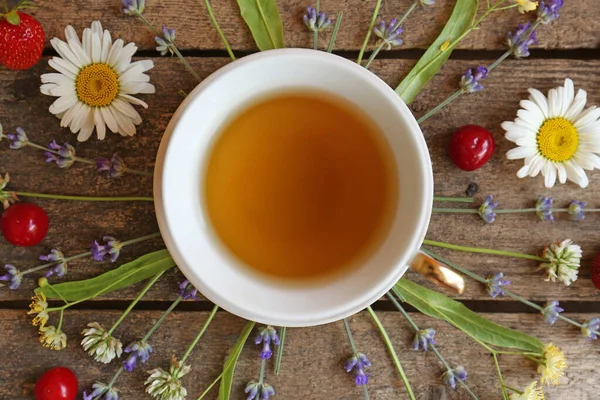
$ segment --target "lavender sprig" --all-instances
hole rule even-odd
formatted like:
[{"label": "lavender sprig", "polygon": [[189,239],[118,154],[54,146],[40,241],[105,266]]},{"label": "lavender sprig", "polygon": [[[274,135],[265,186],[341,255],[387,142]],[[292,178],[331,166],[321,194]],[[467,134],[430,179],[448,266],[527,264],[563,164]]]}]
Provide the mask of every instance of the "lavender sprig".
[{"label": "lavender sprig", "polygon": [[324,30],[330,26],[331,21],[324,12],[319,12],[319,1],[317,0],[315,8],[308,6],[307,5],[306,12],[303,17],[303,21],[305,25],[313,34],[313,49],[318,51],[318,36],[319,32]]},{"label": "lavender sprig", "polygon": [[356,386],[362,386],[365,400],[369,400],[369,395],[367,387],[369,376],[366,372],[365,368],[373,366],[365,354],[358,352],[348,321],[345,318],[343,321],[352,351],[352,356],[344,363],[344,368],[348,373],[354,371]]}]

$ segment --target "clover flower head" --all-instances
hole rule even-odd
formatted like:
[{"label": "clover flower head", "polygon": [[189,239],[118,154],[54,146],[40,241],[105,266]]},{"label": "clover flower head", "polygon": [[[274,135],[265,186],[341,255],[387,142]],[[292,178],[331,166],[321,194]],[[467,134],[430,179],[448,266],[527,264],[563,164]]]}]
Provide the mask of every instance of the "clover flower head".
[{"label": "clover flower head", "polygon": [[388,25],[383,19],[379,25],[373,28],[373,32],[376,36],[380,38],[380,42],[384,45],[387,50],[389,50],[393,47],[401,45],[404,42],[399,37],[403,30],[400,26],[400,22],[395,18],[393,18]]},{"label": "clover flower head", "polygon": [[541,375],[541,383],[544,384],[558,385],[561,377],[562,377],[567,367],[566,358],[559,348],[551,343],[548,343],[543,350],[543,362],[538,367],[538,371]]},{"label": "clover flower head", "polygon": [[479,66],[473,72],[473,69],[468,69],[466,73],[461,77],[460,86],[461,90],[466,93],[471,93],[478,92],[484,89],[484,86],[479,83],[479,81],[486,78],[488,73],[488,69],[483,66]]},{"label": "clover flower head", "polygon": [[125,173],[126,169],[124,162],[121,157],[116,154],[114,154],[110,160],[106,158],[100,157],[96,158],[96,166],[99,172],[107,172],[108,177],[113,178],[120,177]]},{"label": "clover flower head", "polygon": [[0,276],[0,281],[5,281],[10,282],[8,287],[12,290],[16,290],[21,284],[23,275],[16,267],[11,264],[6,264],[4,268],[8,272],[5,274]]},{"label": "clover flower head", "polygon": [[246,400],[267,400],[276,393],[274,389],[270,384],[264,382],[260,383],[255,381],[250,381],[245,388],[245,393],[248,395]]},{"label": "clover flower head", "polygon": [[148,360],[152,351],[152,347],[146,342],[141,340],[130,343],[124,350],[124,352],[129,354],[129,357],[123,362],[125,371],[132,372],[137,366],[137,361],[138,357],[142,363],[146,363]]},{"label": "clover flower head", "polygon": [[427,352],[430,345],[435,345],[436,343],[434,339],[436,332],[433,328],[428,328],[426,329],[422,329],[416,332],[415,336],[413,340],[413,350],[417,350],[420,348]]},{"label": "clover flower head", "polygon": [[544,269],[547,273],[546,281],[550,281],[554,282],[558,280],[568,286],[578,278],[578,272],[582,255],[582,251],[580,246],[573,243],[571,239],[567,239],[562,241],[559,240],[544,249],[542,255],[547,261],[540,264],[538,270]]},{"label": "clover flower head", "polygon": [[158,368],[149,371],[150,375],[144,384],[147,385],[146,392],[156,399],[161,400],[185,400],[187,393],[186,387],[182,387],[181,378],[190,372],[191,368],[189,365],[183,365],[174,358],[173,357],[169,371]]},{"label": "clover flower head", "polygon": [[145,0],[122,0],[123,6],[122,10],[125,14],[130,15],[138,15],[143,13],[145,8]]},{"label": "clover flower head", "polygon": [[89,394],[86,392],[83,393],[83,400],[96,400],[94,399],[103,400],[118,400],[119,396],[118,395],[118,389],[101,382],[97,382],[92,385],[92,392]]},{"label": "clover flower head", "polygon": [[354,370],[356,386],[367,385],[370,374],[369,376],[364,369],[372,366],[372,364],[365,354],[359,352],[352,355],[345,363],[344,368],[348,373]]},{"label": "clover flower head", "polygon": [[39,341],[43,346],[56,351],[60,350],[66,347],[67,337],[65,333],[53,326],[44,326],[39,328]]},{"label": "clover flower head", "polygon": [[509,48],[515,58],[524,58],[530,55],[529,51],[529,47],[533,44],[538,44],[535,30],[531,30],[531,23],[529,22],[525,24],[519,24],[515,33],[509,32],[507,36],[507,40]]},{"label": "clover flower head", "polygon": [[456,368],[447,370],[442,376],[443,382],[448,385],[455,390],[456,388],[456,384],[457,380],[464,381],[467,379],[467,373],[466,369],[462,366],[457,366]]},{"label": "clover flower head", "polygon": [[546,303],[540,313],[544,316],[546,322],[551,325],[555,323],[557,318],[560,313],[565,310],[559,306],[559,301],[555,300],[551,300]]},{"label": "clover flower head", "polygon": [[177,284],[179,287],[179,294],[183,299],[184,300],[191,299],[195,301],[199,300],[198,299],[197,294],[198,296],[198,291],[187,279]]},{"label": "clover flower head", "polygon": [[103,240],[105,243],[101,245],[98,241],[94,241],[90,246],[90,250],[95,261],[102,261],[107,254],[113,263],[118,259],[121,250],[123,246],[122,243],[113,237],[108,236],[104,236]]},{"label": "clover flower head", "polygon": [[46,158],[46,163],[54,162],[61,168],[67,168],[73,165],[75,161],[76,153],[75,148],[65,141],[64,145],[59,145],[54,139],[47,147],[54,152],[47,151],[44,153]]},{"label": "clover flower head", "polygon": [[269,325],[264,327],[260,329],[255,339],[255,344],[263,344],[262,350],[260,351],[259,355],[263,360],[271,358],[272,354],[272,351],[270,347],[271,343],[276,345],[280,345],[280,340],[274,327]]},{"label": "clover flower head", "polygon": [[538,16],[538,20],[544,24],[547,24],[559,18],[559,10],[564,6],[564,0],[540,0],[540,2],[537,14]]},{"label": "clover flower head", "polygon": [[539,196],[535,206],[536,210],[536,214],[540,220],[545,221],[554,221],[554,218],[552,214],[552,210],[553,200],[551,197]]},{"label": "clover flower head", "polygon": [[24,130],[20,127],[18,127],[15,134],[9,134],[6,136],[12,143],[10,144],[10,148],[13,149],[18,149],[22,148],[26,146],[28,142],[28,138]]},{"label": "clover flower head", "polygon": [[587,204],[588,203],[581,201],[575,200],[570,203],[570,204],[568,208],[568,213],[570,217],[571,220],[580,221],[584,219],[585,217],[584,212],[584,208]]},{"label": "clover flower head", "polygon": [[303,21],[305,25],[310,31],[315,32],[319,32],[325,29],[331,25],[331,21],[324,12],[320,12],[317,14],[316,8],[311,7],[307,5],[306,11],[303,17]]},{"label": "clover flower head", "polygon": [[600,330],[600,318],[596,317],[595,318],[589,319],[584,322],[582,327],[581,330],[582,334],[587,338],[591,340],[597,340],[598,338],[597,334]]},{"label": "clover flower head", "polygon": [[83,330],[82,335],[83,333],[84,338],[81,343],[83,349],[97,361],[106,364],[110,363],[115,357],[119,358],[122,353],[122,345],[121,341],[115,338],[98,323],[96,322],[92,322],[87,325],[89,328]]},{"label": "clover flower head", "polygon": [[503,296],[505,295],[504,291],[502,287],[510,285],[512,283],[509,281],[504,279],[503,280],[504,276],[502,272],[498,272],[494,275],[486,277],[486,289],[488,293],[492,298],[496,298],[498,296]]},{"label": "clover flower head", "polygon": [[0,202],[6,210],[11,204],[17,203],[18,199],[17,195],[13,192],[8,191],[4,190],[10,181],[10,177],[7,172],[3,178],[0,174]]},{"label": "clover flower head", "polygon": [[509,400],[544,400],[545,396],[542,387],[537,387],[538,383],[537,381],[534,381],[524,389],[522,394],[514,393],[510,395]]},{"label": "clover flower head", "polygon": [[29,307],[30,309],[27,314],[36,314],[32,322],[33,326],[37,326],[44,327],[48,320],[49,316],[47,311],[48,303],[46,298],[44,294],[40,292],[36,294],[32,297],[32,301]]},{"label": "clover flower head", "polygon": [[490,223],[494,222],[496,215],[493,210],[498,206],[498,202],[492,201],[494,196],[489,195],[485,197],[484,201],[478,209],[478,214],[486,223]]}]

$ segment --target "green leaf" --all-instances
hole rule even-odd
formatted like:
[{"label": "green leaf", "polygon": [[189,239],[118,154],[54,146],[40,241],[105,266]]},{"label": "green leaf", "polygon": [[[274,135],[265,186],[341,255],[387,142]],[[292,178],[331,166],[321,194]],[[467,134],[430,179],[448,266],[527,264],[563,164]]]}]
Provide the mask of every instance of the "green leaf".
[{"label": "green leaf", "polygon": [[517,349],[530,352],[542,353],[543,345],[539,339],[515,330],[510,329],[492,322],[472,311],[462,304],[438,292],[429,289],[405,279],[400,279],[393,289],[403,297],[406,302],[425,314],[434,318],[445,320],[468,335],[490,345],[506,348]]},{"label": "green leaf", "polygon": [[219,390],[219,400],[229,400],[231,394],[233,378],[236,365],[242,350],[248,338],[254,327],[255,322],[251,321],[248,321],[241,333],[224,366],[223,375]]},{"label": "green leaf", "polygon": [[167,250],[162,250],[147,254],[131,262],[124,264],[117,268],[90,279],[62,283],[55,285],[47,285],[39,287],[34,291],[37,293],[42,293],[49,299],[61,299],[71,302],[83,300],[120,289],[132,285],[173,267],[176,264],[169,254]]},{"label": "green leaf", "polygon": [[435,74],[438,72],[450,55],[455,46],[458,44],[463,35],[468,32],[472,22],[477,13],[479,2],[476,0],[457,0],[452,14],[439,36],[395,90],[405,103],[410,103]]},{"label": "green leaf", "polygon": [[262,51],[272,49],[285,47],[282,22],[277,7],[276,0],[237,0],[242,16],[249,28],[258,47]]},{"label": "green leaf", "polygon": [[20,26],[20,17],[16,11],[17,10],[13,10],[3,15],[4,19],[12,25],[18,26],[19,24]]}]

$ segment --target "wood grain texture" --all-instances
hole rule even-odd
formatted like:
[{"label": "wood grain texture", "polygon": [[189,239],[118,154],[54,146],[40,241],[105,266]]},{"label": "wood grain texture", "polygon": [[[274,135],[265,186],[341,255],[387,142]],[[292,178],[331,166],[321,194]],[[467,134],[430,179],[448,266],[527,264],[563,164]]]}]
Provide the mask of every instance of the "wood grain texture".
[{"label": "wood grain texture", "polygon": [[[585,200],[597,208],[600,179],[598,171],[590,173],[590,188],[583,190],[570,183],[546,190],[541,179],[518,180],[515,175],[520,163],[504,159],[504,154],[512,145],[502,138],[501,122],[515,117],[519,100],[527,96],[527,87],[535,87],[543,91],[560,84],[566,75],[574,79],[576,86],[587,89],[589,104],[600,104],[600,78],[595,72],[600,66],[600,61],[550,60],[508,61],[496,69],[485,82],[486,91],[462,97],[446,109],[423,124],[433,163],[436,194],[462,196],[470,181],[480,184],[480,194],[493,194],[505,208],[531,207],[538,195],[554,196],[557,206],[565,206],[573,199]],[[537,221],[533,214],[502,215],[492,224],[486,224],[475,215],[444,215],[433,215],[427,238],[460,244],[505,249],[536,254],[546,245],[558,239],[570,238],[583,247],[584,257],[579,280],[569,287],[545,282],[532,261],[440,251],[454,261],[482,275],[502,270],[512,282],[514,291],[537,301],[552,299],[580,301],[600,300],[600,293],[589,280],[589,260],[600,248],[600,235],[596,228],[600,215],[591,213],[583,222],[573,222],[561,214],[554,223]],[[86,251],[91,241],[108,234],[126,240],[158,231],[151,203],[91,203],[45,200],[34,200],[48,211],[51,222],[50,231],[42,243],[34,248],[16,248],[0,240],[1,261],[25,269],[38,265],[37,256],[56,246],[68,255]],[[150,73],[157,88],[157,95],[144,96],[150,107],[140,111],[144,121],[134,139],[111,135],[105,140],[76,144],[78,155],[94,159],[97,155],[108,156],[118,152],[132,168],[151,171],[162,133],[172,114],[180,103],[179,88],[189,92],[196,84],[176,59],[156,58],[156,68]],[[35,149],[9,150],[7,142],[0,143],[0,173],[10,172],[14,180],[10,187],[15,190],[87,195],[152,195],[152,179],[130,175],[112,181],[98,174],[93,166],[78,164],[66,170],[45,164],[41,152]],[[46,68],[42,65],[29,72],[0,72],[0,121],[8,132],[22,125],[33,142],[45,144],[54,139],[74,142],[75,138],[67,130],[59,128],[58,120],[46,110],[53,100],[38,92],[38,75]],[[494,134],[498,148],[494,157],[485,167],[473,172],[462,172],[453,166],[446,155],[446,147],[453,129],[468,123],[481,124]],[[486,63],[490,60],[469,61],[450,61],[411,106],[416,115],[421,115],[452,92],[465,68]],[[394,86],[414,61],[382,60],[374,63],[373,71]],[[114,266],[83,259],[72,262],[68,279],[84,279],[98,274]],[[147,296],[154,300],[172,299],[178,274],[170,273]],[[123,249],[121,262],[129,261],[146,252],[162,247],[160,239]],[[37,279],[26,279],[19,291],[0,290],[0,300],[28,299]],[[225,59],[191,59],[194,66],[203,78],[229,61]],[[471,281],[462,299],[487,299],[480,286]],[[132,299],[140,286],[108,295],[108,299]],[[420,276],[410,273],[410,278],[420,281]]]},{"label": "wood grain texture", "polygon": [[[93,361],[80,347],[81,331],[88,322],[97,321],[108,329],[121,313],[115,311],[68,311],[65,316],[65,331],[69,337],[67,351],[51,352],[37,344],[37,334],[22,310],[0,311],[3,326],[2,339],[10,345],[0,346],[0,358],[6,361],[0,375],[0,399],[29,400],[36,379],[47,369],[55,365],[69,366],[78,374],[81,390],[88,390],[95,381],[109,382],[120,363],[116,361],[108,366]],[[274,386],[277,393],[275,399],[346,400],[362,398],[362,391],[354,386],[352,377],[343,371],[343,363],[351,352],[342,322],[312,328],[288,329],[280,375],[275,376],[270,362],[265,379]],[[587,342],[576,330],[558,326],[549,328],[541,323],[541,318],[529,315],[484,314],[494,321],[539,337],[544,342],[552,341],[560,347],[567,357],[569,368],[559,387],[546,389],[547,400],[594,400],[600,387],[594,367],[600,354],[597,343]],[[378,316],[388,332],[418,399],[445,399],[464,400],[469,398],[463,390],[453,391],[444,387],[439,379],[443,370],[433,353],[415,352],[411,347],[413,333],[398,312],[379,312]],[[181,357],[206,319],[207,312],[174,312],[150,340],[154,350],[148,363],[132,373],[123,374],[116,385],[120,390],[122,400],[151,398],[143,392],[143,383],[147,376],[146,371],[156,367],[167,368],[172,354]],[[468,384],[481,400],[495,400],[501,397],[492,358],[485,351],[448,325],[415,313],[413,318],[422,328],[431,327],[437,330],[436,340],[440,351],[452,366],[464,365],[468,372]],[[221,371],[223,363],[245,322],[225,312],[219,312],[189,359],[192,370],[183,380],[191,399],[195,399]],[[378,331],[368,314],[364,312],[350,318],[350,325],[359,351],[365,352],[373,363],[369,388],[372,400],[403,400],[408,398]],[[232,400],[244,399],[243,388],[248,381],[257,378],[260,365],[257,347],[249,340],[241,355],[235,374]],[[506,383],[521,389],[538,377],[535,364],[521,357],[504,355],[500,359]],[[161,314],[157,311],[134,311],[114,333],[125,344],[140,337]],[[586,319],[589,315],[577,314],[571,316],[579,320]],[[207,399],[216,399],[216,390]]]},{"label": "wood grain texture", "polygon": [[[40,8],[35,14],[45,28],[48,43],[52,37],[64,37],[64,27],[71,23],[79,32],[94,20],[100,20],[104,26],[126,41],[134,41],[142,49],[152,49],[156,47],[152,34],[145,26],[122,13],[120,0],[100,0],[62,1],[42,0]],[[144,16],[159,29],[162,23],[177,29],[177,45],[183,49],[225,49],[211,23],[202,1],[148,0]],[[540,29],[540,47],[550,49],[596,48],[600,42],[600,11],[595,0],[578,0],[566,3],[558,23]],[[360,47],[365,36],[376,0],[322,0],[320,9],[333,16],[341,10],[344,14],[343,21],[336,45],[336,49],[352,50]],[[433,6],[423,9],[419,8],[406,20],[403,49],[427,48],[441,30],[452,10],[454,0],[437,0]],[[522,15],[513,9],[495,14],[484,23],[481,30],[474,33],[457,47],[461,49],[496,50],[505,49],[504,40],[507,31],[513,29],[518,23],[533,19],[533,15]],[[212,1],[216,17],[230,43],[235,50],[258,50],[240,16],[235,0]],[[306,5],[314,3],[297,0],[279,0],[278,5],[283,22],[287,47],[312,47],[311,36],[301,21]],[[380,10],[380,17],[386,20],[401,16],[413,2],[409,0],[384,0]],[[321,35],[321,46],[326,47],[331,30]]]}]

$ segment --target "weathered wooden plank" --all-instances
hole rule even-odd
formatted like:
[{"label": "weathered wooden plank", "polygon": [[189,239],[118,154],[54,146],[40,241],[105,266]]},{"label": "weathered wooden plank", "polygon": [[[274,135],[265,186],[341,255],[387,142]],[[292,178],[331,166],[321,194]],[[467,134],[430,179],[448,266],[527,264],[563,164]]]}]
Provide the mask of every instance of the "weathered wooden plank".
[{"label": "weathered wooden plank", "polygon": [[[118,32],[118,36],[128,41],[135,41],[141,49],[153,49],[155,45],[152,33],[140,23],[134,21],[120,12],[120,1],[115,1],[107,6],[107,2],[102,0],[62,1],[44,0],[36,13],[47,34],[47,40],[55,36],[62,37],[65,25],[72,24],[79,31],[97,19],[113,32]],[[144,16],[157,27],[165,24],[178,30],[177,45],[186,49],[220,49],[224,48],[209,19],[203,1],[183,2],[176,0],[148,0]],[[597,33],[600,28],[600,13],[594,0],[579,0],[575,2],[566,2],[559,24],[544,28],[540,38],[540,47],[553,49],[596,48],[600,39]],[[336,49],[358,49],[362,43],[375,5],[375,0],[347,0],[343,1],[323,0],[320,9],[332,15],[340,11],[344,12],[343,22],[336,45]],[[452,10],[454,0],[437,0],[433,6],[416,10],[407,20],[403,36],[405,40],[404,48],[426,48],[441,30]],[[503,49],[505,33],[516,25],[534,17],[521,15],[515,9],[492,15],[483,25],[481,30],[465,40],[459,47],[465,49]],[[219,0],[212,3],[216,17],[233,48],[237,50],[257,50],[255,45],[239,14],[235,0]],[[281,0],[278,4],[284,25],[286,42],[289,47],[312,47],[311,37],[302,22],[302,15],[307,4],[311,3],[298,0]],[[413,1],[397,0],[383,1],[379,15],[386,20],[402,15]],[[321,38],[321,46],[326,46],[330,30]]]},{"label": "weathered wooden plank", "polygon": [[[3,323],[2,339],[7,345],[0,347],[0,357],[6,362],[0,373],[0,398],[15,400],[31,399],[34,382],[45,370],[57,365],[69,366],[78,374],[81,390],[88,389],[94,381],[109,381],[119,365],[116,361],[107,366],[93,361],[79,346],[81,331],[89,321],[97,321],[107,328],[120,316],[118,311],[74,311],[66,313],[64,329],[69,339],[66,351],[51,352],[37,344],[36,332],[22,310],[2,310],[0,316]],[[276,399],[314,399],[341,400],[361,398],[363,392],[354,386],[352,377],[343,371],[343,362],[351,353],[342,322],[319,327],[288,330],[280,376],[275,376],[269,362],[266,380],[276,388]],[[561,347],[567,357],[569,368],[561,386],[547,389],[547,400],[567,399],[574,400],[594,399],[600,388],[594,368],[599,355],[597,343],[586,341],[577,330],[560,325],[548,329],[537,316],[516,314],[485,315],[497,322],[535,335],[545,342],[551,341]],[[147,378],[146,370],[157,367],[166,368],[172,355],[182,356],[209,313],[174,312],[151,340],[154,350],[148,364],[132,373],[123,374],[116,385],[121,391],[121,399],[147,398],[143,391],[143,381]],[[481,399],[490,400],[500,399],[497,377],[491,357],[447,324],[416,314],[414,318],[419,326],[436,328],[438,348],[452,366],[464,365],[469,374],[467,383]],[[397,312],[382,312],[377,314],[388,331],[417,397],[421,399],[432,393],[445,394],[447,398],[464,400],[470,398],[461,390],[454,392],[443,387],[439,379],[443,371],[433,353],[414,352],[411,348],[412,334],[408,325]],[[242,320],[220,311],[189,359],[193,371],[183,379],[191,400],[195,399],[220,372],[225,358],[244,324]],[[369,385],[371,398],[395,400],[408,398],[378,331],[365,312],[351,318],[350,322],[359,351],[365,352],[373,363]],[[499,356],[506,383],[521,389],[537,377],[535,364],[518,356]],[[249,341],[241,355],[234,378],[233,399],[242,399],[244,383],[257,378],[260,364],[257,347]],[[114,333],[125,343],[140,337],[159,316],[160,311],[134,311]],[[585,320],[589,315],[577,314],[572,317]],[[206,398],[217,398],[215,392]]]},{"label": "weathered wooden plank", "polygon": [[[600,178],[598,171],[590,174],[590,188],[583,190],[570,183],[546,191],[540,179],[518,180],[515,175],[519,163],[506,161],[503,155],[511,146],[502,136],[501,121],[514,118],[520,99],[526,96],[527,87],[536,87],[544,91],[561,83],[565,75],[573,78],[577,86],[587,89],[590,104],[600,103],[600,77],[596,74],[600,61],[548,60],[509,61],[497,68],[485,82],[486,90],[480,93],[462,97],[446,109],[423,124],[432,157],[437,195],[462,195],[470,181],[479,183],[482,194],[494,194],[505,208],[531,207],[537,195],[555,196],[558,205],[563,206],[576,198],[597,206]],[[568,288],[547,282],[536,272],[536,262],[453,252],[450,259],[483,275],[501,270],[512,280],[515,291],[535,300],[558,298],[565,300],[600,300],[600,293],[589,280],[589,258],[600,249],[596,222],[599,216],[591,213],[583,223],[571,222],[562,214],[555,223],[538,222],[534,215],[501,215],[495,223],[486,226],[476,215],[433,215],[428,238],[462,244],[515,250],[533,254],[554,240],[569,237],[583,246],[585,258],[580,279]],[[99,204],[38,200],[51,217],[51,229],[42,244],[33,248],[15,248],[0,239],[0,262],[14,264],[24,269],[37,265],[37,256],[56,246],[69,255],[86,250],[92,240],[109,234],[125,240],[157,231],[152,204],[140,203]],[[79,156],[91,158],[119,153],[131,167],[150,171],[162,133],[171,115],[181,101],[178,90],[190,91],[196,83],[176,60],[158,58],[151,77],[157,86],[157,95],[144,97],[150,109],[140,111],[144,121],[136,138],[123,138],[112,135],[103,142],[92,141],[77,145]],[[152,179],[127,176],[112,181],[100,176],[92,166],[76,165],[66,171],[44,163],[41,152],[33,149],[9,150],[6,143],[0,143],[0,172],[10,172],[14,180],[13,189],[57,193],[99,195],[151,195]],[[41,66],[29,72],[0,72],[0,120],[8,132],[22,125],[33,141],[44,144],[54,138],[73,141],[74,137],[59,127],[58,122],[46,109],[52,100],[38,92],[38,75],[44,70]],[[453,129],[467,123],[480,124],[491,130],[499,148],[489,164],[475,172],[463,172],[454,167],[446,156],[446,147]],[[461,73],[468,67],[487,62],[485,60],[450,61],[410,107],[420,116],[452,92]],[[374,71],[394,86],[413,61],[383,60],[374,63]],[[86,259],[72,263],[68,279],[80,279],[93,276],[111,267],[110,263],[98,264]],[[156,300],[173,298],[177,274],[168,274],[148,296]],[[13,292],[2,289],[0,300],[28,299],[36,279],[26,279],[21,290]],[[191,59],[203,78],[228,61],[224,59]],[[161,247],[160,240],[123,250],[122,261],[128,261],[143,253]],[[482,299],[480,287],[471,283],[462,299]],[[134,297],[137,288],[110,295],[120,299]]]}]

